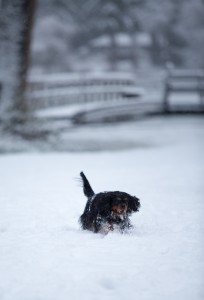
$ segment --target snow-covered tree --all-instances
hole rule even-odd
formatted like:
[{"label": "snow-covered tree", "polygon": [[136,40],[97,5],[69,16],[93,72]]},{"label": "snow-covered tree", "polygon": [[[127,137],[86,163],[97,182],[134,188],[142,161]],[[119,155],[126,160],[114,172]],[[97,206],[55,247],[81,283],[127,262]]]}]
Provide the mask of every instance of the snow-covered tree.
[{"label": "snow-covered tree", "polygon": [[61,0],[58,3],[62,10],[58,11],[61,17],[69,23],[75,24],[75,27],[70,37],[70,43],[75,51],[81,47],[88,47],[90,43],[93,39],[105,36],[109,38],[110,43],[107,60],[108,59],[112,69],[116,68],[118,56],[118,46],[116,42],[116,35],[119,33],[127,33],[132,41],[132,52],[131,56],[134,62],[136,57],[135,55],[136,51],[135,34],[140,28],[139,20],[137,16],[137,13],[144,2],[140,0],[120,0],[116,1],[112,0],[89,0],[85,1],[79,0]]},{"label": "snow-covered tree", "polygon": [[[199,67],[203,66],[203,55],[204,27],[203,23],[204,7],[204,0],[108,0],[44,0],[38,2],[38,12],[35,30],[35,37],[32,50],[33,66],[38,70],[43,70],[49,72],[87,69],[91,69],[97,67],[97,63],[104,64],[106,69],[117,69],[120,62],[124,59],[137,69],[138,65],[145,65],[138,60],[147,60],[146,66],[151,63],[157,67],[163,67],[168,60],[177,66],[186,67],[184,66]],[[119,36],[127,38],[129,46],[124,49],[120,49],[124,46],[117,42]],[[148,43],[142,47],[139,40],[141,33],[148,38]],[[103,47],[98,41],[106,41],[106,46]]]},{"label": "snow-covered tree", "polygon": [[204,68],[204,50],[203,52],[204,46],[204,1],[200,0],[195,1],[187,1],[184,6],[182,12],[181,17],[181,21],[179,25],[179,29],[183,36],[184,36],[187,43],[187,47],[185,47],[182,54],[184,60],[187,67],[196,68],[194,67]]},{"label": "snow-covered tree", "polygon": [[24,92],[26,87],[26,79],[29,57],[29,49],[30,39],[35,0],[2,0],[0,4],[0,55],[1,59],[0,64],[0,80],[2,83],[2,92],[0,106],[0,118],[3,119],[8,118],[8,116],[13,116],[25,113],[27,108],[26,105],[26,100],[24,96]]},{"label": "snow-covered tree", "polygon": [[152,44],[149,50],[150,56],[154,64],[162,66],[169,61],[178,67],[183,66],[199,67],[203,60],[203,55],[204,27],[203,23],[204,7],[202,0],[179,0],[181,1],[173,0],[146,0],[145,8],[141,13],[143,27],[145,31],[149,32],[152,38]]}]

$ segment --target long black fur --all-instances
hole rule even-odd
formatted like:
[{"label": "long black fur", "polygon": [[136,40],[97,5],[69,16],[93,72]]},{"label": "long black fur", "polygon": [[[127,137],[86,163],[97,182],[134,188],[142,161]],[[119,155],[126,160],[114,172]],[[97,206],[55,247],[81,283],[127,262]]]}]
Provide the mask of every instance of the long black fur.
[{"label": "long black fur", "polygon": [[[95,194],[89,182],[83,172],[80,173],[83,184],[83,190],[85,195],[88,199],[83,213],[80,218],[80,221],[82,229],[92,231],[96,233],[99,232],[114,230],[115,226],[122,232],[132,227],[129,218],[132,212],[136,212],[139,211],[140,205],[140,201],[137,197],[129,195],[128,193],[118,191],[110,192],[104,192]],[[127,210],[123,217],[113,215],[112,206],[116,204],[127,205]]]},{"label": "long black fur", "polygon": [[91,187],[89,182],[83,172],[81,172],[80,175],[82,179],[83,183],[83,189],[85,196],[89,198],[93,196],[94,194],[94,192]]}]

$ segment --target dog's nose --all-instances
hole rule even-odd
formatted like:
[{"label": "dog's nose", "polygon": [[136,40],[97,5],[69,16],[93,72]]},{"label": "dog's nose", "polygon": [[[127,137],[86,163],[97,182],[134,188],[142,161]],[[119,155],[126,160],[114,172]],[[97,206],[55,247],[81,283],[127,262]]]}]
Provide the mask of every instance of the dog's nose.
[{"label": "dog's nose", "polygon": [[124,211],[126,209],[126,205],[125,204],[121,204],[119,207],[119,211]]}]

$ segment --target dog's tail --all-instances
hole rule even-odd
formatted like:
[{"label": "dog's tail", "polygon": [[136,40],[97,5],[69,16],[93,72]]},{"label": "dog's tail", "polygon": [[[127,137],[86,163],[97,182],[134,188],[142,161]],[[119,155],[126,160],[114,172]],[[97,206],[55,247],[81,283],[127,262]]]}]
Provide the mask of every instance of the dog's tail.
[{"label": "dog's tail", "polygon": [[95,194],[91,187],[89,182],[83,172],[80,172],[80,175],[82,179],[83,185],[83,189],[85,196],[89,198],[93,196]]}]

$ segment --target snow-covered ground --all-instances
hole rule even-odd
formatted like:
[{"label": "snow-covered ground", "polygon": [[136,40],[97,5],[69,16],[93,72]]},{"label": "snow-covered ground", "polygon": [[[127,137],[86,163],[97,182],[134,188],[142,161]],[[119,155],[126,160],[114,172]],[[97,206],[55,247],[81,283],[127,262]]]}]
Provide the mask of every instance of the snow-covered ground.
[{"label": "snow-covered ground", "polygon": [[[204,120],[200,118],[172,118],[168,119],[152,119],[123,124],[78,128],[63,137],[71,142],[97,145],[84,147],[84,150],[107,150],[105,151],[54,153],[47,154],[41,153],[4,155],[0,156],[0,300],[68,300],[96,300],[122,299],[135,300],[199,300],[204,299],[204,203],[203,199],[204,189],[203,183],[204,165]],[[104,236],[82,231],[79,229],[78,219],[84,208],[85,200],[79,182],[75,180],[81,170],[85,172],[95,191],[114,190],[122,190],[141,198],[141,209],[139,213],[132,216],[132,223],[136,226],[132,233],[125,235],[113,233]]]}]

